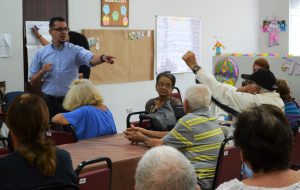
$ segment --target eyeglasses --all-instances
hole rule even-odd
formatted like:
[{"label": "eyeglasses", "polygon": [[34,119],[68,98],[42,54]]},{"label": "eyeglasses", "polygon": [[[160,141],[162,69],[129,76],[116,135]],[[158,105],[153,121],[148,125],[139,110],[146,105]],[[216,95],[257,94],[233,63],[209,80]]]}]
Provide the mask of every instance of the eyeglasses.
[{"label": "eyeglasses", "polygon": [[67,27],[60,27],[56,28],[52,28],[51,30],[55,30],[59,32],[65,31],[68,32],[69,30],[69,28]]}]

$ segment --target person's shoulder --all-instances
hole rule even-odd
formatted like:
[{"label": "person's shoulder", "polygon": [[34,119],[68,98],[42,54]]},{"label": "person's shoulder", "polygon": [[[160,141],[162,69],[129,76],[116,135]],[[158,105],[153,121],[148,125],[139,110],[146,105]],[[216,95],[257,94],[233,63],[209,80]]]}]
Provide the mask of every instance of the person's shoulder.
[{"label": "person's shoulder", "polygon": [[53,50],[52,45],[52,43],[50,43],[46,45],[41,48],[38,49],[36,53],[36,55],[38,55],[49,52],[52,48]]},{"label": "person's shoulder", "polygon": [[183,116],[183,117],[179,119],[181,122],[185,122],[189,120],[194,119],[198,117],[200,117],[192,113],[189,113]]},{"label": "person's shoulder", "polygon": [[153,102],[157,99],[159,98],[157,97],[153,98],[151,98],[146,102]]},{"label": "person's shoulder", "polygon": [[154,103],[154,101],[158,98],[156,97],[157,98],[152,98],[147,101],[146,104],[147,105],[155,104]]},{"label": "person's shoulder", "polygon": [[8,163],[6,162],[15,162],[17,160],[23,159],[21,155],[16,152],[11,152],[13,153],[9,153],[8,155],[1,157],[0,158],[0,166],[4,166]]},{"label": "person's shoulder", "polygon": [[219,186],[218,186],[216,190],[228,190],[235,189],[235,190],[246,189],[242,187],[244,186],[243,183],[236,179],[233,179],[231,180],[223,183]]},{"label": "person's shoulder", "polygon": [[89,52],[91,51],[87,50],[84,48],[78,45],[72,44],[74,43],[66,42],[65,41],[64,45],[66,48],[71,49],[75,51],[80,51]]},{"label": "person's shoulder", "polygon": [[57,157],[61,158],[70,157],[70,153],[67,151],[63,149],[57,148],[56,149],[56,153]]},{"label": "person's shoulder", "polygon": [[182,101],[179,99],[171,96],[170,98],[170,102],[172,106],[175,106],[182,105]]}]

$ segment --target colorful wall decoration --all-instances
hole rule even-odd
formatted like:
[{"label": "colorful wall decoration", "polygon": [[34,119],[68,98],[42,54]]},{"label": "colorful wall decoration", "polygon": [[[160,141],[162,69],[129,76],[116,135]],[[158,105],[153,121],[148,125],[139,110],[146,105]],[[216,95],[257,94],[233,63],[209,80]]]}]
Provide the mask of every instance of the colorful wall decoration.
[{"label": "colorful wall decoration", "polygon": [[129,24],[129,0],[101,0],[101,26],[120,26],[127,27]]},{"label": "colorful wall decoration", "polygon": [[286,24],[285,20],[281,20],[276,18],[277,17],[271,17],[273,18],[269,18],[263,21],[263,26],[262,28],[263,32],[268,33],[269,35],[269,42],[268,46],[271,47],[280,45],[279,44],[279,36],[278,36],[280,32],[286,31]]},{"label": "colorful wall decoration", "polygon": [[229,84],[234,86],[236,81],[237,80],[239,75],[239,71],[237,63],[233,60],[227,57],[225,57],[218,60],[215,65],[215,76],[218,81],[224,83]]}]

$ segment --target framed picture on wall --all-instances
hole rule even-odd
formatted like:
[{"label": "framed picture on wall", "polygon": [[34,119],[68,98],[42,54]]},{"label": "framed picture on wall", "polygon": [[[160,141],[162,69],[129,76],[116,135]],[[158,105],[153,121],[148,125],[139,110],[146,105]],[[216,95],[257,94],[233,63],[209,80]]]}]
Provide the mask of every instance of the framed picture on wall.
[{"label": "framed picture on wall", "polygon": [[129,24],[129,0],[101,0],[101,26],[112,26],[127,27]]}]

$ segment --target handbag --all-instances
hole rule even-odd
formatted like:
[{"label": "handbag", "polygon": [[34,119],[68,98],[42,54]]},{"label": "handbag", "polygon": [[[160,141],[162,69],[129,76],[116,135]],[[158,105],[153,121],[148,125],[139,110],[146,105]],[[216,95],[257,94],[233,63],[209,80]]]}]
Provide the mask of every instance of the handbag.
[{"label": "handbag", "polygon": [[170,131],[174,127],[177,122],[177,120],[173,109],[169,101],[159,108],[153,113],[144,114],[140,114],[140,122],[145,119],[150,119],[150,128],[151,130],[160,131]]}]

